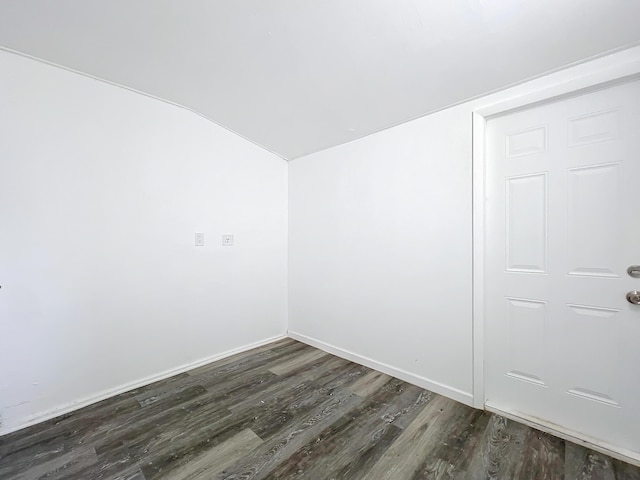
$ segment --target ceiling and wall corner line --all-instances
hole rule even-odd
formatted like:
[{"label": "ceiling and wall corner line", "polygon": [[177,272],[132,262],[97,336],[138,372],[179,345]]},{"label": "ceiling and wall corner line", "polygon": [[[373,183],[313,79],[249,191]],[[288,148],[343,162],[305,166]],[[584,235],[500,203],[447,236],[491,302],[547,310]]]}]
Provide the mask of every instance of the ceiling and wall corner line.
[{"label": "ceiling and wall corner line", "polygon": [[2,51],[16,55],[35,61],[79,75],[126,90],[130,92],[150,98],[187,111],[200,117],[252,144],[257,147],[270,153],[286,162],[291,161],[281,154],[270,149],[262,145],[215,121],[203,114],[189,107],[180,104],[136,89],[131,87],[84,72],[38,57],[19,51],[0,45],[0,51]]},{"label": "ceiling and wall corner line", "polygon": [[425,113],[387,126],[370,132],[364,133],[363,135],[341,143],[324,148],[320,148],[303,154],[294,156],[288,160],[289,162],[327,150],[354,142],[375,134],[409,123],[434,114],[499,93],[556,73],[591,62],[598,59],[640,46],[640,41],[638,41],[613,49],[573,62],[564,65],[521,80],[492,90],[485,93],[479,94]]}]

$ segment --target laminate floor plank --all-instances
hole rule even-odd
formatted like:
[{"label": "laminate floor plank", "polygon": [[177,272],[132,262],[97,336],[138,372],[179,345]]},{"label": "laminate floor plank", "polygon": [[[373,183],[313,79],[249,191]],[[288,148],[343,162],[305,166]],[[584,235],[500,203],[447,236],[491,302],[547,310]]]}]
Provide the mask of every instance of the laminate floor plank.
[{"label": "laminate floor plank", "polygon": [[[140,439],[141,434],[144,438],[145,430],[157,427],[164,431],[164,436],[174,437],[171,427],[175,426],[178,432],[192,430],[212,419],[216,419],[230,415],[228,408],[239,402],[246,394],[248,390],[259,390],[272,379],[277,378],[274,374],[267,372],[258,374],[246,372],[235,377],[230,377],[224,382],[219,383],[212,391],[206,390],[201,386],[190,387],[187,391],[206,392],[206,395],[198,395],[188,401],[179,401],[174,397],[169,399],[166,405],[151,403],[144,409],[129,417],[127,422],[117,426],[109,431],[109,437],[115,442],[122,440],[119,435],[125,435],[124,440]],[[144,448],[152,448],[147,443]]]},{"label": "laminate floor plank", "polygon": [[286,338],[275,342],[264,345],[260,347],[238,353],[214,362],[209,363],[193,369],[187,372],[188,375],[193,375],[198,376],[210,370],[215,370],[230,364],[239,363],[248,358],[252,360],[266,362],[270,358],[281,353],[288,351],[293,351],[307,348],[309,347],[289,338]]},{"label": "laminate floor plank", "polygon": [[356,381],[350,388],[353,393],[362,397],[367,397],[393,378],[381,372],[371,371]]},{"label": "laminate floor plank", "polygon": [[245,391],[245,397],[230,407],[231,411],[237,411],[250,406],[255,406],[264,402],[270,398],[279,396],[285,391],[291,388],[302,389],[314,388],[319,389],[327,380],[343,374],[354,367],[350,362],[334,357],[324,356],[316,362],[292,373],[279,376],[272,374],[275,377],[267,384],[263,385],[264,388]]},{"label": "laminate floor plank", "polygon": [[500,479],[504,478],[541,479],[574,479],[570,476],[565,477],[563,470],[565,461],[564,441],[557,439],[550,440],[544,433],[521,424],[492,414],[489,422],[466,473],[460,478],[471,479]]},{"label": "laminate floor plank", "polygon": [[365,478],[371,479],[394,478],[410,479],[415,478],[416,473],[424,462],[424,456],[429,455],[431,451],[441,444],[443,440],[443,433],[454,419],[459,404],[442,396],[436,396],[424,406],[416,418],[411,422],[397,439],[374,465]]},{"label": "laminate floor plank", "polygon": [[257,480],[265,478],[276,468],[301,447],[310,441],[326,428],[360,404],[364,400],[347,390],[336,392],[293,425],[286,429],[276,438],[267,442],[255,451],[251,457],[243,460],[225,470],[218,478],[228,480]]},{"label": "laminate floor plank", "polygon": [[387,375],[324,352],[291,339],[283,339],[135,389],[0,438],[0,480],[72,479],[89,480],[202,480],[223,479],[396,480],[640,480],[640,468],[628,464],[488,412],[477,410]]},{"label": "laminate floor plank", "polygon": [[[97,406],[95,411],[89,407],[76,412],[71,418],[67,416],[58,423],[49,423],[38,431],[37,426],[29,427],[30,433],[25,436],[19,435],[23,432],[17,432],[3,437],[6,444],[4,450],[0,455],[0,478],[5,479],[6,470],[25,463],[32,465],[43,463],[64,455],[84,445],[83,438],[102,427],[105,423],[114,419],[121,421],[129,413],[139,410],[139,406],[137,402],[127,399],[125,408],[118,407],[105,409],[104,404]],[[14,435],[18,438],[15,443],[10,440]]]},{"label": "laminate floor plank", "polygon": [[506,457],[510,447],[516,446],[517,439],[511,445],[511,439],[506,432],[508,420],[502,417],[493,415],[490,419],[479,443],[475,450],[474,455],[467,470],[461,478],[468,480],[472,480],[506,478],[502,463]]},{"label": "laminate floor plank", "polygon": [[[358,463],[358,471],[363,471],[370,460],[382,452],[382,444],[389,446],[396,437],[400,435],[401,429],[391,423],[402,415],[412,415],[412,409],[407,407],[419,403],[423,397],[419,389],[406,388],[406,383],[396,379],[390,379],[373,394],[363,399],[363,402],[347,415],[343,416],[292,455],[269,475],[273,479],[307,478],[321,478],[324,473],[331,471],[340,471],[342,476],[350,471],[349,464]],[[350,479],[356,472],[351,471]]]},{"label": "laminate floor plank", "polygon": [[79,440],[83,443],[95,444],[97,453],[102,455],[111,449],[133,444],[141,437],[147,437],[151,433],[158,431],[165,431],[177,424],[184,426],[185,421],[196,419],[205,407],[213,404],[213,408],[205,412],[210,415],[212,409],[216,412],[222,407],[218,404],[214,403],[210,397],[205,395],[207,391],[202,387],[196,386],[174,392],[173,396],[165,398],[163,402],[155,403],[148,407],[135,412],[129,416],[124,418],[122,422],[109,421]]},{"label": "laminate floor plank", "polygon": [[26,480],[46,478],[49,479],[55,479],[64,478],[77,473],[87,464],[93,464],[97,462],[97,457],[93,448],[83,448],[71,451],[60,456],[27,468],[22,472],[15,474],[11,472],[6,472],[4,478],[13,478],[17,480]]},{"label": "laminate floor plank", "polygon": [[208,480],[213,478],[220,473],[228,466],[234,463],[242,458],[262,444],[262,440],[249,429],[245,429],[237,435],[208,451],[202,456],[189,463],[181,470],[173,472],[171,476],[177,480]]},{"label": "laminate floor plank", "polygon": [[226,440],[210,448],[205,449],[201,454],[186,462],[174,462],[163,471],[151,463],[142,470],[150,472],[150,476],[144,476],[148,480],[165,476],[178,480],[208,480],[213,478],[230,465],[238,461],[264,442],[249,429],[244,429]]},{"label": "laminate floor plank", "polygon": [[31,426],[0,438],[0,466],[5,458],[14,453],[27,456],[35,449],[43,450],[53,445],[58,448],[78,436],[94,429],[108,420],[118,420],[131,412],[139,410],[140,406],[136,400],[123,395],[116,397],[111,401],[104,401],[42,423]]},{"label": "laminate floor plank", "polygon": [[414,474],[412,478],[451,479],[460,478],[467,469],[476,446],[487,426],[490,417],[489,413],[464,406],[458,405],[442,437],[442,442],[425,455],[421,465]]},{"label": "laminate floor plank", "polygon": [[[267,440],[278,434],[312,411],[327,398],[326,392],[315,388],[313,382],[309,382],[282,391],[278,394],[267,399],[260,401],[261,405],[254,407],[255,415],[250,428],[261,438]],[[234,409],[234,414],[238,411]]]},{"label": "laminate floor plank", "polygon": [[619,480],[624,477],[616,475],[613,465],[613,459],[576,444],[567,444],[565,454],[565,477],[577,480]]},{"label": "laminate floor plank", "polygon": [[295,357],[288,359],[285,361],[281,362],[270,368],[271,372],[277,375],[282,375],[296,370],[302,366],[315,360],[317,360],[329,354],[320,350],[311,350]]},{"label": "laminate floor plank", "polygon": [[565,454],[565,442],[558,438],[543,432],[537,431],[521,426],[527,429],[527,435],[520,456],[521,460],[517,475],[524,480],[528,479],[553,480],[557,478],[558,472],[562,472],[564,468]]},{"label": "laminate floor plank", "polygon": [[[145,450],[156,452],[149,463],[143,466],[143,471],[148,480],[152,480],[164,472],[186,461],[230,436],[246,428],[250,428],[259,435],[268,427],[277,430],[285,427],[287,422],[282,422],[282,412],[286,402],[306,407],[310,402],[313,409],[327,398],[321,396],[315,401],[310,394],[316,393],[310,382],[301,385],[298,377],[278,378],[283,381],[278,384],[277,394],[260,396],[261,400],[256,399],[252,402],[244,402],[234,406],[233,413],[218,419],[213,418],[207,423],[197,419],[181,425],[179,433],[174,431],[163,434],[145,446]],[[299,416],[311,408],[306,408],[296,413]],[[327,359],[323,363],[331,363],[331,359]],[[344,362],[334,362],[339,364]]]},{"label": "laminate floor plank", "polygon": [[346,369],[336,376],[326,376],[315,381],[319,388],[323,388],[329,391],[341,388],[351,388],[352,385],[360,379],[372,371],[372,369],[362,365],[351,363]]},{"label": "laminate floor plank", "polygon": [[146,480],[143,474],[140,470],[137,469],[132,472],[115,478],[115,480]]},{"label": "laminate floor plank", "polygon": [[248,372],[266,372],[271,365],[278,361],[284,361],[298,357],[302,353],[309,353],[308,346],[291,345],[286,349],[281,349],[276,352],[268,351],[262,352],[255,356],[246,356],[234,362],[223,362],[223,365],[217,365],[217,362],[208,366],[200,367],[197,371],[193,371],[189,376],[195,378],[197,383],[206,386],[214,386],[225,381],[229,378]]},{"label": "laminate floor plank", "polygon": [[629,464],[616,459],[612,461],[616,475],[616,480],[640,480],[640,468],[638,468]]}]

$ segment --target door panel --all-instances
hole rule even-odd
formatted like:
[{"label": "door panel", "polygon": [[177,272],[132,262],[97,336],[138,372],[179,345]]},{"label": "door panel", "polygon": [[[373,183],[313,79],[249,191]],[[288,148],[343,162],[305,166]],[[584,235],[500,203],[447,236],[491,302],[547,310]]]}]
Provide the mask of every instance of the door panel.
[{"label": "door panel", "polygon": [[616,261],[619,250],[617,234],[620,230],[618,223],[618,208],[622,206],[618,194],[621,190],[620,173],[620,163],[604,164],[568,169],[568,190],[567,195],[568,275],[586,275],[596,277],[618,277]]},{"label": "door panel", "polygon": [[633,82],[490,119],[487,124],[485,295],[485,402],[499,409],[540,419],[593,438],[640,453],[640,372],[640,306],[628,304],[625,297],[628,290],[640,290],[640,280],[626,274],[627,266],[640,263],[640,223],[638,217],[637,183],[640,179],[640,82]]},{"label": "door panel", "polygon": [[546,315],[546,302],[515,298],[506,298],[506,316],[507,344],[510,354],[508,361],[509,370],[506,375],[519,380],[526,381],[541,386],[546,386],[547,373],[544,358],[545,343]]},{"label": "door panel", "polygon": [[507,211],[506,220],[506,257],[507,261],[506,270],[512,272],[546,273],[547,258],[547,177],[546,173],[527,175],[506,178],[506,207]]}]

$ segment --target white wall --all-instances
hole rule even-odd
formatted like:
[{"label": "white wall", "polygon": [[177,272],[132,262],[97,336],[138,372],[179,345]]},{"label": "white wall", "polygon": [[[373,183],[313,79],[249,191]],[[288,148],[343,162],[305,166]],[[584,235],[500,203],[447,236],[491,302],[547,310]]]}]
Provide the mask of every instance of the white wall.
[{"label": "white wall", "polygon": [[468,402],[472,387],[471,284],[471,115],[466,106],[450,109],[356,141],[296,160],[290,164],[289,180],[289,239],[290,331],[399,370],[395,373]]},{"label": "white wall", "polygon": [[[0,434],[74,404],[126,387],[172,369],[285,333],[287,318],[287,166],[284,161],[186,110],[107,84],[5,52],[0,52],[0,369]],[[235,234],[235,247],[221,247],[221,233]],[[194,247],[195,232],[206,232],[205,247]]]},{"label": "white wall", "polygon": [[628,75],[640,59],[640,46],[561,71],[337,147],[298,159],[289,166],[289,335],[470,404],[477,392],[476,405],[482,405],[482,355],[478,355],[474,390],[473,336],[475,332],[479,353],[482,347],[481,311],[476,332],[473,325],[472,144],[472,111],[505,102],[521,107],[523,95],[532,102],[608,80],[614,70],[621,76]]}]

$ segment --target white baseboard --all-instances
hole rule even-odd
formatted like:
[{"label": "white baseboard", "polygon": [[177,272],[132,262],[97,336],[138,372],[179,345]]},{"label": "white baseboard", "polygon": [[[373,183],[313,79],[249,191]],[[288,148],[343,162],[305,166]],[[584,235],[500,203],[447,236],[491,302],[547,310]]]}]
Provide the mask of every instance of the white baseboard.
[{"label": "white baseboard", "polygon": [[488,402],[485,406],[486,410],[514,421],[524,424],[568,441],[581,445],[585,447],[631,464],[636,466],[640,466],[640,453],[636,452],[604,442],[564,428],[560,426],[522,413],[500,408]]},{"label": "white baseboard", "polygon": [[41,412],[29,416],[16,425],[9,426],[5,428],[0,427],[0,437],[5,435],[74,411],[117,395],[132,390],[154,383],[199,367],[252,349],[257,348],[288,337],[284,334],[265,339],[193,362],[132,382],[110,389],[104,390],[94,395]]},{"label": "white baseboard", "polygon": [[327,352],[384,373],[412,384],[442,395],[467,405],[473,406],[473,398],[472,394],[429,379],[375,360],[326,343],[289,330],[287,335],[294,339],[315,347]]}]

